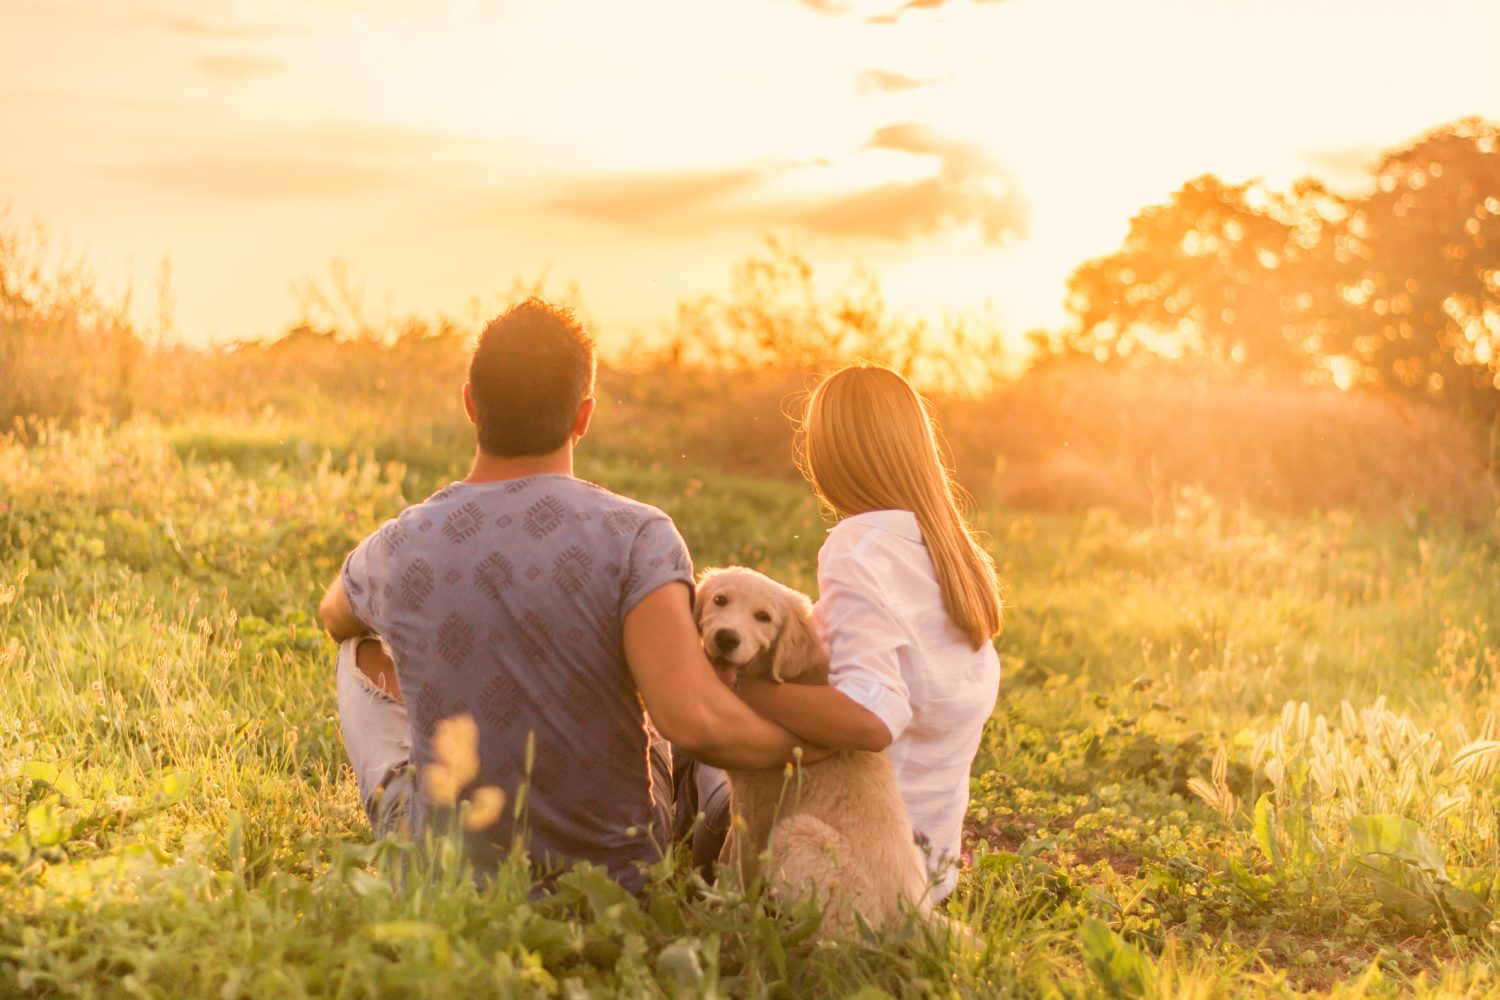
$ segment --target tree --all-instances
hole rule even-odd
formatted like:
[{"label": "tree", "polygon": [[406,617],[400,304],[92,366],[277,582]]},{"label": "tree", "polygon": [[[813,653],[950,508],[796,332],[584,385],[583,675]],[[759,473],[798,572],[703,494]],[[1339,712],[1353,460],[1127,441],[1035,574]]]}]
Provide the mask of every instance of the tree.
[{"label": "tree", "polygon": [[1230,185],[1209,174],[1185,184],[1167,203],[1142,210],[1118,251],[1085,263],[1070,277],[1068,303],[1079,324],[1062,339],[1063,349],[1110,361],[1143,352],[1171,358],[1193,356],[1255,370],[1373,383],[1439,399],[1471,415],[1489,416],[1500,410],[1500,126],[1470,118],[1435,130],[1409,146],[1386,154],[1376,169],[1370,195],[1341,198],[1309,178],[1280,193],[1258,182]]},{"label": "tree", "polygon": [[861,268],[836,292],[819,284],[811,261],[784,241],[768,236],[763,251],[736,263],[728,296],[708,296],[679,305],[676,322],[664,344],[638,354],[645,362],[705,369],[752,371],[823,371],[857,360],[887,365],[922,386],[954,393],[985,391],[994,385],[1010,362],[1003,336],[981,316],[946,315],[937,334],[923,320],[901,317],[888,308],[877,277]]},{"label": "tree", "polygon": [[1081,322],[1068,346],[1106,360],[1144,352],[1170,357],[1194,356],[1255,369],[1301,372],[1332,331],[1325,318],[1331,310],[1328,276],[1327,230],[1345,215],[1344,203],[1314,184],[1303,184],[1290,195],[1274,193],[1258,182],[1231,186],[1207,174],[1184,185],[1166,204],[1147,208],[1132,220],[1127,238],[1116,253],[1084,263],[1069,280],[1068,306]]},{"label": "tree", "polygon": [[1433,131],[1407,147],[1385,154],[1376,170],[1376,191],[1356,205],[1345,227],[1347,241],[1363,271],[1344,293],[1366,319],[1351,347],[1373,380],[1409,390],[1438,394],[1466,412],[1493,414],[1500,385],[1500,125],[1467,119]]}]

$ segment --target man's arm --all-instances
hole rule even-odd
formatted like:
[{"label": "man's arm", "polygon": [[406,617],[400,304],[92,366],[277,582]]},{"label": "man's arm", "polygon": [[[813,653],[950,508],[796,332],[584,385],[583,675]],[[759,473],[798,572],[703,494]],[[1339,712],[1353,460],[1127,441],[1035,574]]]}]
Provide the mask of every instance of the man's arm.
[{"label": "man's arm", "polygon": [[319,605],[319,617],[327,633],[336,641],[341,642],[347,639],[367,634],[371,631],[353,612],[345,592],[341,576],[336,576]]},{"label": "man's arm", "polygon": [[785,727],[798,736],[839,750],[883,751],[892,741],[891,732],[880,718],[833,687],[780,683],[763,678],[742,678],[738,690],[740,697],[757,713]]},{"label": "man's arm", "polygon": [[[624,619],[624,647],[626,659],[653,723],[666,738],[703,763],[722,768],[750,770],[776,767],[794,759],[794,748],[803,742],[783,728],[756,715],[719,680],[705,656],[690,607],[688,586],[680,581],[664,585],[640,600]],[[804,760],[813,758],[812,748],[808,746]]]}]

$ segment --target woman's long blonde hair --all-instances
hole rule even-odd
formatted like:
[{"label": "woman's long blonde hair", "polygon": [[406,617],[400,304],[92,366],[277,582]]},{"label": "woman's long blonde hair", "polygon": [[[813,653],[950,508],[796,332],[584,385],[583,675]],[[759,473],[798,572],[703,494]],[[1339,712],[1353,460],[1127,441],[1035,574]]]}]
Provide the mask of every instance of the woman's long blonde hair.
[{"label": "woman's long blonde hair", "polygon": [[856,364],[829,375],[811,393],[797,436],[797,464],[820,498],[842,517],[890,508],[913,511],[933,562],[944,603],[950,617],[976,650],[999,633],[1003,619],[995,564],[963,516],[959,491],[940,455],[937,431],[924,401],[901,375],[886,367]]}]

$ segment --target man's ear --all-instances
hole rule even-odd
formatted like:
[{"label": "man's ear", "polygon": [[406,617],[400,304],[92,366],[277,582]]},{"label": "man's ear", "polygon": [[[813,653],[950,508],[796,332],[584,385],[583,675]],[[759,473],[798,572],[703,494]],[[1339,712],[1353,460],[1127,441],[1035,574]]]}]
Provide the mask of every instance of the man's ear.
[{"label": "man's ear", "polygon": [[786,619],[773,649],[769,676],[778,683],[796,678],[821,666],[826,670],[826,658],[818,638],[812,627],[807,609],[799,608]]},{"label": "man's ear", "polygon": [[462,392],[464,407],[467,416],[470,423],[477,426],[477,411],[473,400],[472,383],[466,382],[463,387]]},{"label": "man's ear", "polygon": [[576,415],[572,435],[575,443],[587,434],[597,403],[596,397],[588,397],[582,402]]}]

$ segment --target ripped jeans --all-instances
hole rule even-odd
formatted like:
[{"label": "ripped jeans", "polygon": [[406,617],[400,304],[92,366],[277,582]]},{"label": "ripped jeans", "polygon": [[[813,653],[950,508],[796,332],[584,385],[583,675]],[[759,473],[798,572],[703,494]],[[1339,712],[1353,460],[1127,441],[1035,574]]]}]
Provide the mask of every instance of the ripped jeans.
[{"label": "ripped jeans", "polygon": [[414,776],[410,767],[410,728],[405,705],[390,693],[380,688],[356,663],[357,648],[366,638],[344,640],[338,648],[336,672],[337,705],[345,744],[364,808],[376,837],[404,828],[412,794]]}]

